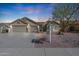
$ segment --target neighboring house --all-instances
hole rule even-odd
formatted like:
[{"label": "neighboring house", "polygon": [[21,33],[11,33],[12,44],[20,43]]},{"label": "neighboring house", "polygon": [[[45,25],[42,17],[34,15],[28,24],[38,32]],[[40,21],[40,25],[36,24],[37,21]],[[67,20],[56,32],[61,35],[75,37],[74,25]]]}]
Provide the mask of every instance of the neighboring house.
[{"label": "neighboring house", "polygon": [[18,19],[16,20],[11,23],[10,24],[10,29],[11,27],[10,32],[33,32],[38,31],[38,27],[39,25],[37,23],[30,19],[26,17],[22,17],[24,18]]},{"label": "neighboring house", "polygon": [[0,32],[10,32],[10,30],[9,23],[0,23]]},{"label": "neighboring house", "polygon": [[[36,22],[38,23],[40,27],[40,31],[44,32],[48,31],[46,32],[50,31],[50,30],[49,26],[53,27],[52,28],[52,30],[51,28],[52,32],[58,32],[60,29],[60,27],[58,23],[60,22],[57,21],[48,21],[44,22]],[[50,24],[51,24],[52,25],[50,25]]]},{"label": "neighboring house", "polygon": [[57,32],[61,29],[60,28],[59,24],[55,21],[47,21],[45,25],[46,27],[47,25],[47,31],[50,31],[50,27],[49,29],[50,25],[52,29],[51,28],[52,32]]}]

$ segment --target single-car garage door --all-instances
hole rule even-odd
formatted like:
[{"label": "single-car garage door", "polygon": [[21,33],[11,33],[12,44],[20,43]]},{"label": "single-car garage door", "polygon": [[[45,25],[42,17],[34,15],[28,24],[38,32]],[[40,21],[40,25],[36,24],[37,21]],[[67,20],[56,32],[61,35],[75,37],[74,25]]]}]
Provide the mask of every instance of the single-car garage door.
[{"label": "single-car garage door", "polygon": [[26,32],[27,31],[26,27],[28,26],[24,25],[12,25],[13,31],[14,32]]}]

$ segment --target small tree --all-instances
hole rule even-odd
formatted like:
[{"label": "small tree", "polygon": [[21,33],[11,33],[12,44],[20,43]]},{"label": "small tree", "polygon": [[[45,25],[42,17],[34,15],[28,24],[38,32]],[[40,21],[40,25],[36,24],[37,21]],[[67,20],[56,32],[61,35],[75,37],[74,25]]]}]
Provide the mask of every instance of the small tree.
[{"label": "small tree", "polygon": [[75,21],[75,19],[76,21],[79,15],[79,4],[55,4],[55,6],[53,7],[55,7],[53,12],[52,15],[54,16],[52,16],[54,19],[59,21],[60,22],[59,25],[61,29],[59,30],[63,32],[64,32],[66,27],[72,25]]}]

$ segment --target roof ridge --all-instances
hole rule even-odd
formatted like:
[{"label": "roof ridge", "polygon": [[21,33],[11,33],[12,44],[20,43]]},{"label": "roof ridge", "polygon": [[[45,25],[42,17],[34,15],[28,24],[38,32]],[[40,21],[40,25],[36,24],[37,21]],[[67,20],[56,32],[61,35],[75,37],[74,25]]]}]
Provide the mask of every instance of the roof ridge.
[{"label": "roof ridge", "polygon": [[23,20],[27,21],[27,20],[35,24],[38,24],[36,22],[32,20],[27,17],[23,17],[19,19],[17,19],[14,21],[9,24],[11,24],[17,21],[21,21],[22,23],[27,24],[26,22],[22,21]]},{"label": "roof ridge", "polygon": [[24,17],[20,19],[23,19],[24,18],[36,24],[38,24],[33,20],[31,20],[31,19],[27,17]]}]

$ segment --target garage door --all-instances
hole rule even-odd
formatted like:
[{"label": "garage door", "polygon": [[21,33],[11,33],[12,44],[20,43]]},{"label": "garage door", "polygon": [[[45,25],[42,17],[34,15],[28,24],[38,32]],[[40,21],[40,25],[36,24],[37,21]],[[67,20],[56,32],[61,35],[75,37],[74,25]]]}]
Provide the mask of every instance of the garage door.
[{"label": "garage door", "polygon": [[12,28],[13,28],[13,32],[26,32],[26,25],[13,25]]}]

